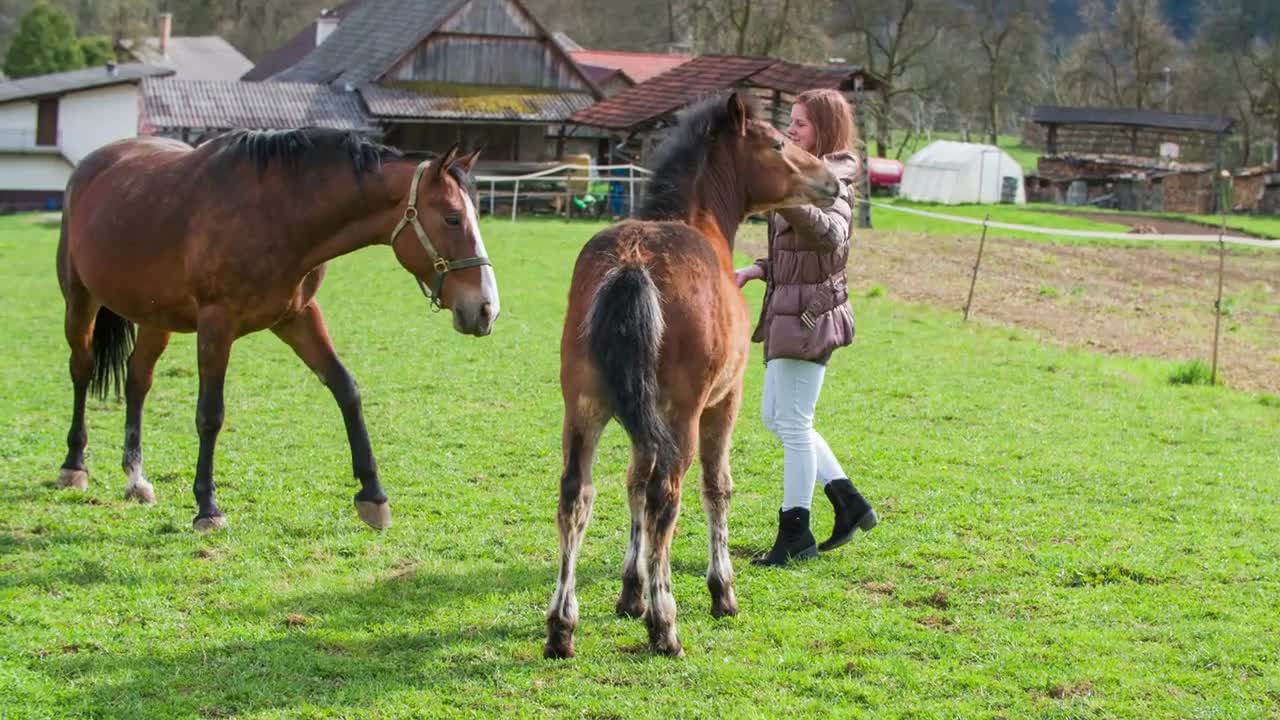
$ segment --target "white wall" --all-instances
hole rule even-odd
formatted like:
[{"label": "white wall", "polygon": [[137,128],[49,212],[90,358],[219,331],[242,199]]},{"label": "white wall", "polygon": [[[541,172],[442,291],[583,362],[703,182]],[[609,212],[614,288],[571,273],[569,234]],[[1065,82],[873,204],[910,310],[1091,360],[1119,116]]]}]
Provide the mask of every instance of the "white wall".
[{"label": "white wall", "polygon": [[37,105],[33,102],[20,101],[0,105],[0,129],[10,129],[34,132],[36,128],[37,118]]},{"label": "white wall", "polygon": [[139,124],[139,107],[140,103],[139,86],[135,84],[126,84],[69,94],[62,97],[59,110],[59,126],[62,152],[72,164],[78,164],[87,154],[100,147],[116,140],[137,136]]},{"label": "white wall", "polygon": [[0,154],[0,190],[34,190],[63,191],[72,171],[72,167],[65,158],[55,154]]}]

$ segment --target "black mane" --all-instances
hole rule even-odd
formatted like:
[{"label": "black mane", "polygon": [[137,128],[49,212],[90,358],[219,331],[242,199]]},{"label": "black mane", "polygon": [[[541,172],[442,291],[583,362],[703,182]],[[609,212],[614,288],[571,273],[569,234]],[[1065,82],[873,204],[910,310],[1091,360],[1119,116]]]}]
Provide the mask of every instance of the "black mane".
[{"label": "black mane", "polygon": [[[708,160],[709,151],[720,134],[733,128],[733,118],[728,105],[729,94],[707,97],[691,105],[682,112],[677,123],[656,153],[653,174],[648,182],[646,198],[639,214],[641,220],[662,220],[682,217],[687,210],[692,195],[691,184],[698,176]],[[760,118],[760,108],[754,97],[745,93],[739,93],[746,108],[748,120]]]},{"label": "black mane", "polygon": [[[284,167],[292,180],[301,181],[309,171],[328,170],[339,164],[346,164],[354,174],[357,182],[366,175],[380,173],[385,162],[396,160],[425,161],[439,157],[439,152],[406,151],[376,142],[357,132],[313,127],[287,130],[243,130],[230,132],[214,140],[214,162],[228,171],[241,167],[243,163],[253,163],[260,176],[275,163]],[[449,168],[449,175],[476,201],[476,189],[470,177],[455,165]]]},{"label": "black mane", "polygon": [[304,128],[288,130],[243,130],[231,132],[212,141],[215,161],[230,169],[246,162],[254,164],[260,176],[275,163],[283,167],[295,178],[305,171],[327,169],[338,163],[347,163],[357,178],[379,172],[385,160],[405,158],[409,155],[395,148],[377,143],[360,133],[323,128]]}]

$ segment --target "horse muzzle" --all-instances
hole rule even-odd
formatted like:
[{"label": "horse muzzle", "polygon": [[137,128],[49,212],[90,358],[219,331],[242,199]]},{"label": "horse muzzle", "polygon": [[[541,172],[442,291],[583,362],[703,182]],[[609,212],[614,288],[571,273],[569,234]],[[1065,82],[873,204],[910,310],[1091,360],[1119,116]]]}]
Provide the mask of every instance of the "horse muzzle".
[{"label": "horse muzzle", "polygon": [[480,337],[488,336],[493,330],[500,311],[497,305],[481,298],[476,302],[467,303],[453,308],[453,322],[455,330],[460,333]]}]

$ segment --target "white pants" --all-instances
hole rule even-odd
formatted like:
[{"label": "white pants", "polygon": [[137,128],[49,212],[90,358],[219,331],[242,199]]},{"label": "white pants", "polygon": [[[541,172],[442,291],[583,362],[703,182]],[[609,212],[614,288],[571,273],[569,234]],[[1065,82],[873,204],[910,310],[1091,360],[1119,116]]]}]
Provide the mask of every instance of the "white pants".
[{"label": "white pants", "polygon": [[847,477],[826,442],[813,428],[814,412],[825,374],[825,365],[794,359],[773,359],[766,364],[761,413],[764,424],[782,442],[784,449],[784,483],[783,510],[800,507],[807,509],[811,506],[815,480],[821,480],[824,486],[832,480]]}]

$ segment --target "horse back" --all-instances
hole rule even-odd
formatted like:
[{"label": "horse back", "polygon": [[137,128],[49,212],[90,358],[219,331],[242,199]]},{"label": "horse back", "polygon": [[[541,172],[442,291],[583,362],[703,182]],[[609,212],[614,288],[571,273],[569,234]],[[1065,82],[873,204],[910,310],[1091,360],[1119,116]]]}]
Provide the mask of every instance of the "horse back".
[{"label": "horse back", "polygon": [[696,379],[717,386],[710,394],[717,397],[740,378],[749,344],[749,321],[745,299],[735,284],[727,244],[720,238],[709,238],[700,231],[683,222],[625,221],[604,229],[589,241],[579,255],[574,272],[562,344],[562,372],[576,373],[589,364],[583,328],[597,289],[610,272],[626,266],[642,266],[647,272],[659,294],[664,326],[658,376],[663,385]]}]

